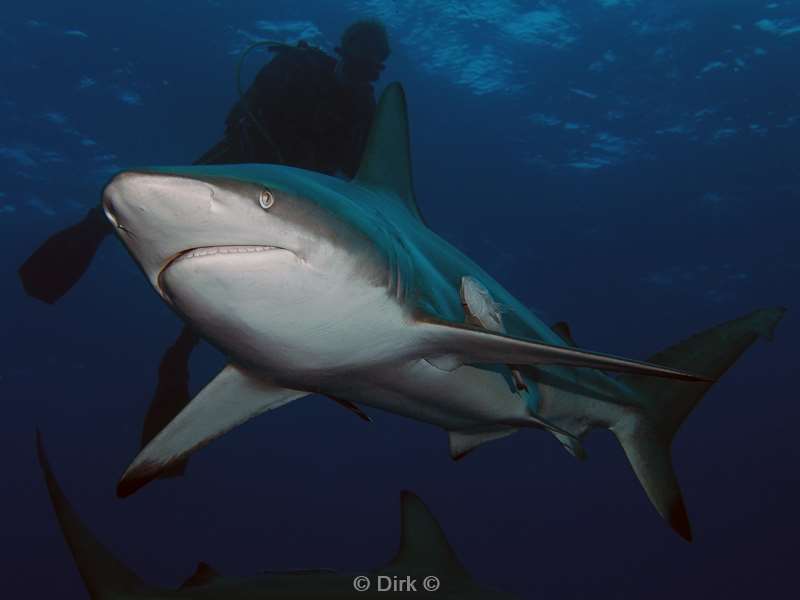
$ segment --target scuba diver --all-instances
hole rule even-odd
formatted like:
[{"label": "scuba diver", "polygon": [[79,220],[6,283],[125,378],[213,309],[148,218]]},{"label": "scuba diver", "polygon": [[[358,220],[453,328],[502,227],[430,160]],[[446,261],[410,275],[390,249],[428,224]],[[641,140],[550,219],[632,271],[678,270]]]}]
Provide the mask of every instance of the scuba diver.
[{"label": "scuba diver", "polygon": [[[240,98],[227,116],[224,138],[193,163],[200,164],[276,163],[351,178],[357,170],[376,105],[372,83],[379,78],[390,52],[386,30],[378,20],[356,21],[345,30],[335,51],[338,59],[303,42],[295,46],[274,42],[263,42],[276,56],[260,70],[251,86]],[[99,206],[91,209],[82,221],[51,236],[20,266],[19,273],[25,291],[31,296],[53,305],[78,281],[88,267],[99,245],[113,229]]]},{"label": "scuba diver", "polygon": [[[247,92],[239,91],[240,97],[227,116],[223,138],[192,164],[275,163],[352,178],[358,168],[376,107],[373,85],[379,78],[390,52],[387,32],[383,24],[375,18],[355,21],[343,32],[334,57],[301,41],[294,46],[277,42],[259,42],[246,50],[241,59],[255,46],[267,46],[274,56],[259,72]],[[52,235],[20,266],[19,275],[24,289],[31,296],[49,304],[55,304],[84,274],[101,243],[113,229],[98,205],[91,209],[82,221]],[[185,329],[164,356],[159,371],[159,382],[147,417],[141,443],[146,444],[188,401],[188,358],[198,339],[191,331]]]}]

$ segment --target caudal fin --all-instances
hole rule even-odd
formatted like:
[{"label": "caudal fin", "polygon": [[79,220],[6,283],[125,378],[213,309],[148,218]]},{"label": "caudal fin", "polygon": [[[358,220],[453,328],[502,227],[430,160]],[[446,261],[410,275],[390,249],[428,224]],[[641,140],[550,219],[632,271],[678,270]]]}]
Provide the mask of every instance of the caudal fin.
[{"label": "caudal fin", "polygon": [[43,446],[41,435],[37,431],[37,453],[52,504],[63,533],[88,592],[93,600],[108,600],[117,597],[131,598],[131,593],[144,588],[143,582],[131,571],[111,554],[94,536],[82,522],[64,495],[52,471]]},{"label": "caudal fin", "polygon": [[785,312],[784,307],[760,310],[701,332],[649,358],[647,362],[679,370],[689,370],[706,376],[711,380],[691,382],[671,380],[656,380],[638,375],[627,375],[621,380],[633,390],[640,403],[639,410],[629,411],[611,427],[622,446],[638,478],[656,509],[678,534],[690,542],[692,537],[690,524],[672,463],[670,448],[673,437],[686,417],[697,405],[716,379],[723,375],[760,336],[771,340],[775,328]]}]

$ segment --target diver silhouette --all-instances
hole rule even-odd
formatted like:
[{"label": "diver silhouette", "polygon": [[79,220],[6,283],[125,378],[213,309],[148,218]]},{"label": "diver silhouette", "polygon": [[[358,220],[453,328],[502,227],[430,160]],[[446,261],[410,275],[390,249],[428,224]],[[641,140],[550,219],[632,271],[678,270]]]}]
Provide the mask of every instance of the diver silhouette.
[{"label": "diver silhouette", "polygon": [[[222,139],[196,160],[194,164],[275,163],[352,178],[357,170],[376,107],[373,84],[379,77],[390,52],[387,32],[380,20],[367,19],[354,22],[343,32],[334,57],[302,41],[294,46],[277,42],[261,42],[250,47],[242,58],[256,45],[266,45],[274,56],[258,73],[250,87],[240,97],[228,114]],[[91,209],[81,221],[54,234],[38,247],[19,269],[19,276],[27,294],[48,304],[54,304],[72,288],[87,270],[101,243],[113,229],[99,206]],[[163,357],[159,370],[159,381],[147,417],[142,440],[144,444],[175,416],[188,401],[188,359],[198,339],[185,329]]]}]

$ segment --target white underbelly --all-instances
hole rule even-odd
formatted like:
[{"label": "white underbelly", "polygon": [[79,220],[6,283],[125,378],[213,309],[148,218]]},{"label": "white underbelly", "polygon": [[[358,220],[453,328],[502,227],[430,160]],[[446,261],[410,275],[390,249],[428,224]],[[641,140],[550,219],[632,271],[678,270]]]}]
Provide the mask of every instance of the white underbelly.
[{"label": "white underbelly", "polygon": [[167,271],[163,280],[175,307],[201,334],[231,357],[235,363],[244,365],[283,385],[293,381],[296,389],[307,389],[316,385],[315,379],[373,364],[389,362],[399,354],[407,353],[411,343],[407,313],[386,288],[359,277],[347,277],[338,272],[321,272],[288,251],[275,251],[237,256],[211,255],[177,263]]},{"label": "white underbelly", "polygon": [[528,410],[524,398],[512,389],[506,379],[499,373],[469,366],[463,366],[451,372],[441,370],[422,359],[363,375],[359,381],[343,382],[344,386],[337,391],[350,400],[425,422],[437,425],[447,430],[460,430],[527,416]]}]

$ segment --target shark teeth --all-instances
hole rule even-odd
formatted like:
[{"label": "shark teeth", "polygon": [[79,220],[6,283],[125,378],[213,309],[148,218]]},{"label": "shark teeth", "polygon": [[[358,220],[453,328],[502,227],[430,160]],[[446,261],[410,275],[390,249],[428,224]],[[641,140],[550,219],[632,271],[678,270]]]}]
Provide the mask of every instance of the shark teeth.
[{"label": "shark teeth", "polygon": [[196,248],[183,253],[176,258],[171,264],[190,259],[199,257],[223,254],[238,254],[257,253],[277,249],[277,247],[271,246],[230,246],[206,247]]},{"label": "shark teeth", "polygon": [[179,262],[205,256],[228,254],[247,254],[264,252],[274,250],[283,250],[283,248],[274,246],[258,245],[233,245],[229,246],[217,246],[201,247],[187,250],[175,256],[164,264],[158,274],[156,287],[160,295],[169,301],[169,297],[165,292],[161,281],[162,277],[167,270],[174,265]]}]

